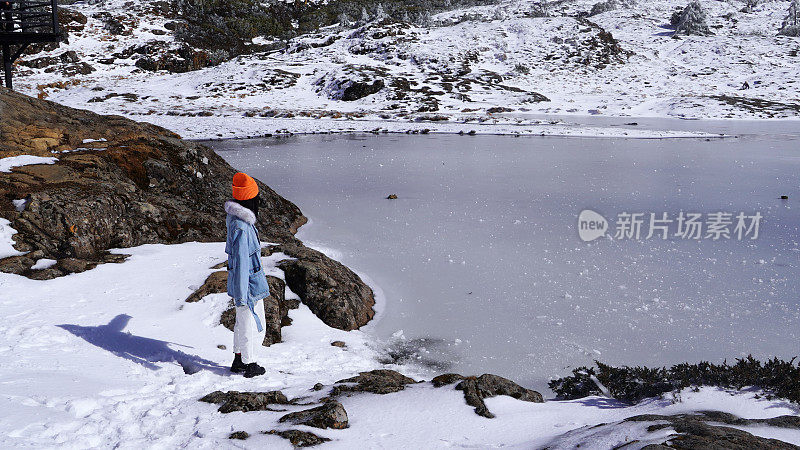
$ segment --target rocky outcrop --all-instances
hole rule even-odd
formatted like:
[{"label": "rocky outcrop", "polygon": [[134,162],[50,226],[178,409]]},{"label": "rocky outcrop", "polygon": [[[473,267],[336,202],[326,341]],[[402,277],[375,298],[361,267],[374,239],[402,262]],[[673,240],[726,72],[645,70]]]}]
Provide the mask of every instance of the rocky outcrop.
[{"label": "rocky outcrop", "polygon": [[348,418],[347,413],[343,406],[338,401],[329,401],[321,406],[301,411],[290,413],[283,416],[278,421],[282,423],[287,422],[300,425],[304,425],[323,429],[327,428],[340,429],[348,428]]},{"label": "rocky outcrop", "polygon": [[318,436],[311,432],[296,430],[287,430],[283,431],[271,430],[264,434],[274,434],[290,441],[291,444],[296,447],[309,447],[321,444],[331,440],[327,438]]},{"label": "rocky outcrop", "polygon": [[185,300],[185,302],[192,303],[199,301],[204,297],[208,295],[227,292],[227,270],[214,272],[208,276],[204,283],[188,297]]},{"label": "rocky outcrop", "polygon": [[[640,448],[649,450],[674,449],[697,449],[702,450],[735,449],[751,450],[764,449],[796,449],[800,447],[778,440],[756,436],[746,431],[725,425],[741,426],[754,425],[787,428],[798,428],[800,420],[798,416],[782,416],[771,419],[743,419],[727,413],[709,411],[693,414],[682,414],[669,416],[650,414],[631,417],[619,422],[582,428],[568,432],[551,442],[546,448],[558,448],[565,443],[571,447],[590,447],[601,436],[610,447],[614,443],[607,440],[608,436],[614,434],[616,427],[633,422],[646,424],[644,436],[637,436],[638,443],[653,442]],[[675,430],[665,438],[664,429]],[[620,445],[631,443],[620,440]]]},{"label": "rocky outcrop", "polygon": [[132,49],[133,52],[139,54],[138,59],[135,64],[138,68],[152,72],[164,70],[171,73],[183,73],[211,66],[218,64],[222,61],[206,52],[201,50],[195,50],[190,46],[185,44],[160,46],[156,45],[160,41],[155,41],[155,43],[150,45],[163,48],[157,48],[152,51],[141,51],[139,47]]},{"label": "rocky outcrop", "polygon": [[246,412],[251,411],[276,411],[270,405],[278,404],[281,405],[291,404],[286,396],[280,391],[256,392],[246,392],[230,391],[226,392],[216,391],[199,399],[201,402],[221,404],[218,410],[222,413],[228,413],[236,411]]},{"label": "rocky outcrop", "polygon": [[430,381],[434,387],[439,387],[458,382],[464,379],[463,375],[452,373],[442,374],[435,377]]},{"label": "rocky outcrop", "polygon": [[250,434],[245,431],[237,431],[232,433],[231,433],[228,438],[231,439],[241,440],[245,440],[249,438]]},{"label": "rocky outcrop", "polygon": [[537,403],[545,401],[540,393],[522,387],[510,380],[493,374],[484,374],[478,377],[473,376],[467,377],[457,374],[450,373],[437,376],[431,381],[435,387],[439,387],[458,382],[454,389],[463,391],[466,403],[475,408],[476,414],[489,418],[495,418],[494,414],[489,411],[485,404],[484,399],[501,395],[506,395],[519,400]]},{"label": "rocky outcrop", "polygon": [[[0,270],[38,278],[49,278],[90,268],[107,260],[106,251],[111,248],[127,247],[150,243],[177,243],[191,241],[223,241],[226,233],[222,204],[230,195],[230,180],[236,171],[212,150],[199,144],[182,140],[173,132],[145,123],[139,123],[117,116],[104,116],[31,98],[0,87],[0,157],[26,154],[59,158],[55,164],[17,167],[10,173],[0,173],[0,216],[11,221],[11,227],[17,230],[15,248],[24,252],[38,252],[35,256],[59,260],[74,259],[82,262],[60,264],[44,273],[31,270],[27,260],[1,260]],[[257,224],[262,239],[277,242],[293,242],[293,232],[307,220],[296,206],[259,181],[260,194],[265,203]],[[11,200],[27,199],[21,211],[15,208]]]},{"label": "rocky outcrop", "polygon": [[366,392],[378,394],[386,394],[401,391],[409,384],[416,384],[415,380],[400,373],[392,370],[380,369],[367,372],[362,372],[357,376],[337,381],[330,395],[335,396],[350,392]]},{"label": "rocky outcrop", "polygon": [[[280,341],[281,335],[280,327],[292,324],[287,312],[300,306],[296,299],[286,299],[284,295],[286,286],[299,295],[303,303],[326,324],[332,327],[350,331],[365,325],[374,315],[374,295],[372,290],[350,269],[318,251],[306,247],[296,242],[289,242],[284,244],[265,247],[262,251],[262,256],[268,256],[276,252],[282,252],[293,259],[282,260],[278,265],[285,273],[286,282],[276,277],[267,276],[271,295],[264,300],[267,328],[267,334],[264,341],[264,346]],[[209,294],[227,292],[227,271],[218,271],[210,275],[201,287],[187,298],[186,302],[195,302]],[[235,311],[232,306],[222,314],[221,323],[232,331],[235,323]],[[222,263],[215,267],[220,268],[226,264]]]},{"label": "rocky outcrop", "polygon": [[325,75],[316,82],[317,89],[327,97],[333,100],[352,101],[360,99],[376,93],[385,87],[385,81],[380,77],[385,75],[384,71],[371,67],[346,65],[341,69]]},{"label": "rocky outcrop", "polygon": [[270,248],[274,251],[280,251],[293,258],[282,261],[278,265],[284,272],[287,285],[316,316],[329,326],[344,330],[354,330],[368,323],[374,315],[374,294],[371,288],[364,283],[359,276],[340,263],[329,258],[320,252],[292,242]]}]

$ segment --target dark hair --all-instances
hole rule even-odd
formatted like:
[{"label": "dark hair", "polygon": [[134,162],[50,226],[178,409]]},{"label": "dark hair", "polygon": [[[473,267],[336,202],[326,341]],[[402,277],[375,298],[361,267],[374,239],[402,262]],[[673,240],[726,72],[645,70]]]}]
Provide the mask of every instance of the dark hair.
[{"label": "dark hair", "polygon": [[258,195],[250,199],[244,200],[238,200],[234,199],[234,201],[246,208],[252,211],[257,219],[258,217],[258,211],[260,203],[260,199]]}]

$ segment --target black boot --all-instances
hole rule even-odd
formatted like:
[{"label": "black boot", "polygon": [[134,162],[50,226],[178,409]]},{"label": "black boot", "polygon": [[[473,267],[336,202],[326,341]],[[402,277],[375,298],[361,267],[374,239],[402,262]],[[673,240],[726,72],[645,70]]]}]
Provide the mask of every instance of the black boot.
[{"label": "black boot", "polygon": [[245,371],[247,365],[245,365],[242,361],[241,354],[236,353],[230,371],[234,373],[240,373]]},{"label": "black boot", "polygon": [[263,367],[254,362],[246,365],[245,364],[244,375],[245,378],[252,378],[256,376],[264,375],[266,371]]}]

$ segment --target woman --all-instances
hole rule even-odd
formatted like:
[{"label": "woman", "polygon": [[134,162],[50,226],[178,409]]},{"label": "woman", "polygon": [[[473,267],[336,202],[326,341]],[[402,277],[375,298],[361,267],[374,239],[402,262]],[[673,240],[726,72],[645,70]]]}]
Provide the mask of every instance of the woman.
[{"label": "woman", "polygon": [[265,369],[256,363],[256,350],[261,346],[265,336],[265,313],[263,299],[269,295],[269,288],[261,264],[261,248],[255,225],[259,207],[258,187],[254,179],[243,173],[236,173],[233,178],[233,199],[225,203],[227,231],[226,252],[228,256],[228,268],[227,291],[234,301],[236,309],[233,350],[235,355],[230,371],[243,374],[249,378],[265,374]]}]

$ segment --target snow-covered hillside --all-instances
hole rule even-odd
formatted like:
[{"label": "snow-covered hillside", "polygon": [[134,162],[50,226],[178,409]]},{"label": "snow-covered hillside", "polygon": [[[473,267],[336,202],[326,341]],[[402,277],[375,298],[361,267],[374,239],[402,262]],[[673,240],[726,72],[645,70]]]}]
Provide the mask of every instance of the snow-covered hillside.
[{"label": "snow-covered hillside", "polygon": [[[743,1],[702,1],[710,35],[675,35],[669,19],[686,5],[686,0],[615,2],[618,8],[588,16],[596,1],[510,2],[452,10],[433,15],[423,25],[377,18],[360,26],[331,26],[314,33],[295,37],[284,45],[272,38],[256,37],[253,46],[265,49],[204,68],[214,56],[179,43],[173,31],[183,23],[163,2],[137,3],[122,0],[70,4],[69,44],[25,57],[17,66],[17,88],[27,93],[98,112],[123,115],[159,124],[191,137],[247,136],[286,131],[443,129],[451,132],[454,125],[466,122],[479,129],[514,133],[513,125],[548,125],[540,115],[660,116],[686,118],[797,118],[800,114],[798,86],[800,79],[800,39],[778,34],[790,2],[764,0],[747,12]],[[539,133],[544,130],[534,128],[522,132]]]}]

